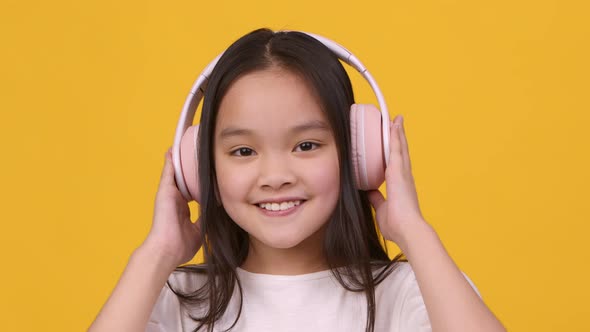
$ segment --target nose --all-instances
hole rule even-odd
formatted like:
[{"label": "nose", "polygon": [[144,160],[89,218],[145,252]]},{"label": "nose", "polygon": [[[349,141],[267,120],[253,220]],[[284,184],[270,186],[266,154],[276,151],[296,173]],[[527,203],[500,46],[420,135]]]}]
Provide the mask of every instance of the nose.
[{"label": "nose", "polygon": [[296,182],[296,176],[292,168],[293,165],[286,156],[277,153],[275,154],[268,154],[260,158],[260,164],[258,180],[258,186],[263,189],[269,189],[278,190],[285,186],[288,186]]}]

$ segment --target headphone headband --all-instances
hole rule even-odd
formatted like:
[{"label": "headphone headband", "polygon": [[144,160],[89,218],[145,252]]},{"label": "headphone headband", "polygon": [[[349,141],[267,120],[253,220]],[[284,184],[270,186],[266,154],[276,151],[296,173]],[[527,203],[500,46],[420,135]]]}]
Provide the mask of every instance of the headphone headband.
[{"label": "headphone headband", "polygon": [[[197,107],[204,94],[210,76],[218,61],[224,53],[223,51],[209,63],[195,81],[185,101],[179,121],[177,125],[172,153],[173,153],[173,162],[176,178],[184,178],[182,172],[180,156],[180,143],[183,135],[192,124]],[[378,101],[379,107],[382,114],[382,143],[386,166],[388,165],[389,147],[389,127],[390,119],[387,107],[382,92],[373,77],[359,59],[341,45],[325,37],[315,34],[299,31],[319,41],[328,48],[341,60],[356,69],[367,81],[370,85]],[[176,181],[178,188],[185,197],[189,197],[188,193],[188,189],[184,181]],[[197,151],[195,151],[195,156],[197,155]]]}]

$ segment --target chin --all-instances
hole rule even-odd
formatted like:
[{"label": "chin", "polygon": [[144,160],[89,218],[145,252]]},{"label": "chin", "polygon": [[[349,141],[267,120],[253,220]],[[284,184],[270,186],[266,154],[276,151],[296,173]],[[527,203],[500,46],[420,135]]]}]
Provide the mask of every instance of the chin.
[{"label": "chin", "polygon": [[289,249],[297,246],[303,242],[304,238],[293,237],[292,235],[283,237],[279,236],[273,236],[271,233],[270,238],[265,238],[263,239],[257,238],[257,240],[266,246],[276,249]]},{"label": "chin", "polygon": [[[324,225],[318,224],[319,220],[306,223],[304,221],[309,213],[309,208],[313,208],[313,205],[309,205],[307,214],[305,210],[293,219],[286,218],[284,221],[276,220],[268,220],[260,216],[258,211],[259,207],[253,207],[257,210],[246,219],[254,222],[244,223],[236,222],[240,227],[248,233],[251,239],[260,244],[269,248],[280,249],[290,249],[301,245],[309,239],[314,238]],[[241,213],[236,213],[236,217],[252,213],[251,211],[240,211]],[[305,205],[309,204],[306,200]],[[235,218],[234,221],[241,219]],[[230,217],[233,215],[229,213]]]}]

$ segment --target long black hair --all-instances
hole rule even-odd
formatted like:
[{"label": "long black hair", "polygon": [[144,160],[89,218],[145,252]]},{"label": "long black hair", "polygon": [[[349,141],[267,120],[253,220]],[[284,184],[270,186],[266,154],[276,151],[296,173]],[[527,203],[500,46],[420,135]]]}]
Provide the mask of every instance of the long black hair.
[{"label": "long black hair", "polygon": [[375,287],[393,271],[399,261],[407,261],[400,252],[394,259],[389,258],[384,239],[378,236],[376,224],[367,193],[355,188],[351,160],[350,107],[355,101],[349,77],[335,54],[319,41],[303,33],[292,31],[276,31],[264,28],[253,31],[238,39],[227,49],[219,60],[211,75],[204,95],[198,142],[200,190],[201,194],[200,213],[204,260],[203,264],[177,267],[176,271],[206,274],[206,281],[202,286],[190,293],[184,293],[168,285],[184,305],[197,305],[206,309],[202,316],[189,316],[198,324],[194,331],[207,327],[211,332],[215,323],[225,312],[237,285],[239,292],[239,310],[230,329],[234,327],[240,317],[243,295],[240,281],[235,271],[246,259],[249,248],[248,234],[233,221],[219,202],[219,193],[214,162],[214,135],[217,116],[222,99],[233,82],[245,74],[277,67],[301,76],[316,94],[331,126],[337,147],[340,171],[340,193],[336,207],[328,220],[323,246],[324,254],[333,275],[344,288],[353,292],[365,292],[367,303],[367,316],[366,331],[373,331],[375,319]]}]

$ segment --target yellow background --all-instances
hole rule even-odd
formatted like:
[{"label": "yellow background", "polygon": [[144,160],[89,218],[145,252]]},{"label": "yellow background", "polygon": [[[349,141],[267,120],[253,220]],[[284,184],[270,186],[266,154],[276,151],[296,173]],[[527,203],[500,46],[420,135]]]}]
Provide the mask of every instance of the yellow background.
[{"label": "yellow background", "polygon": [[[183,101],[199,71],[215,56],[240,36],[258,27],[297,29],[325,35],[353,51],[370,69],[383,90],[392,115],[404,114],[414,172],[423,215],[436,229],[454,260],[475,282],[488,306],[511,331],[589,331],[589,260],[589,142],[589,7],[585,1],[341,1],[165,1],[3,1],[0,10],[0,111],[2,230],[0,234],[2,302],[0,325],[3,331],[78,331],[87,329],[116,283],[131,253],[142,241],[150,227],[155,194],[166,150],[171,144]],[[358,101],[375,103],[372,91],[358,74],[350,70]]]}]

